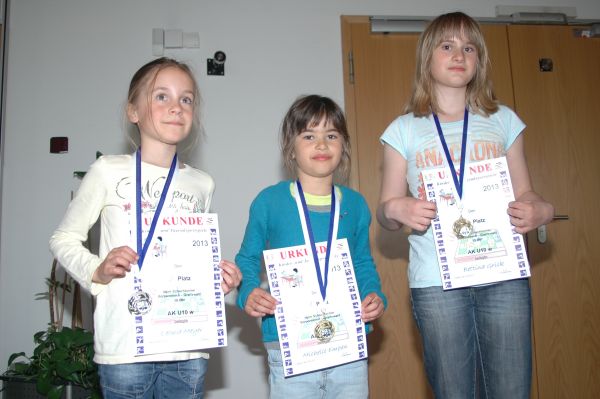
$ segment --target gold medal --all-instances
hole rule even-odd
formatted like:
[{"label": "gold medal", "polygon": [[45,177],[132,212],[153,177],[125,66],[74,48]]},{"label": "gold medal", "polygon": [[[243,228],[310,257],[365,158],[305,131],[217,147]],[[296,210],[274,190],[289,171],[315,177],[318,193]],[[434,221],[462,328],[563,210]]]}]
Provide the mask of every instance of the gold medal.
[{"label": "gold medal", "polygon": [[128,301],[128,308],[129,312],[133,315],[144,315],[150,312],[152,305],[152,301],[150,296],[148,293],[141,291],[134,293]]},{"label": "gold medal", "polygon": [[330,320],[323,318],[317,324],[314,329],[314,334],[320,343],[326,343],[330,341],[334,337],[335,333],[335,326]]},{"label": "gold medal", "polygon": [[461,239],[469,237],[473,231],[473,225],[470,221],[466,219],[461,215],[453,224],[453,231],[457,238]]}]

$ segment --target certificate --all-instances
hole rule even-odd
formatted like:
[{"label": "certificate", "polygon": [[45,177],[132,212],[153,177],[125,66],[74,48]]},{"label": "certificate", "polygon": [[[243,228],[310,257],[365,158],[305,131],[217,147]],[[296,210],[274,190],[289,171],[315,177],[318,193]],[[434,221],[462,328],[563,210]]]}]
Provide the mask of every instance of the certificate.
[{"label": "certificate", "polygon": [[[364,324],[361,317],[361,301],[346,238],[334,242],[330,258],[326,300],[322,298],[317,278],[312,254],[308,246],[303,245],[264,251],[265,264],[271,293],[277,300],[275,315],[284,370],[284,376],[287,377],[363,359],[368,356]],[[319,258],[325,258],[327,244],[324,242],[315,244]]]},{"label": "certificate", "polygon": [[464,171],[464,184],[462,200],[458,198],[448,168],[429,169],[421,172],[428,200],[435,202],[437,206],[437,218],[433,220],[431,227],[438,259],[443,288],[450,289],[529,277],[530,271],[523,236],[515,231],[506,212],[509,202],[515,199],[505,157],[466,164]]},{"label": "certificate", "polygon": [[[132,295],[127,305],[134,319],[136,347],[136,355],[196,350],[227,345],[224,297],[221,285],[221,273],[219,265],[221,258],[218,219],[216,214],[194,213],[169,213],[163,212],[158,219],[141,271],[134,265],[131,271],[134,273]],[[148,230],[147,218],[143,217],[144,232]]]}]

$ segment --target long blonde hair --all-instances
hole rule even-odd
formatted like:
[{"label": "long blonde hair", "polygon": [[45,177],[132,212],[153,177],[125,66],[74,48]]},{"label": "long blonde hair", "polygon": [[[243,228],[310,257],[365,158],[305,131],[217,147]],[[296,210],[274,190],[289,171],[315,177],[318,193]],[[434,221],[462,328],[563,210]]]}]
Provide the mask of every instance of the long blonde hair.
[{"label": "long blonde hair", "polygon": [[469,16],[459,11],[441,15],[433,20],[419,38],[416,55],[416,68],[413,92],[405,112],[413,112],[416,117],[429,116],[432,111],[438,113],[439,108],[434,89],[434,81],[431,71],[431,63],[433,52],[443,41],[453,37],[463,37],[469,40],[475,47],[477,51],[477,62],[475,74],[467,86],[466,93],[466,103],[471,111],[487,116],[494,113],[498,110],[498,102],[493,91],[491,82],[488,77],[488,69],[490,65],[487,48],[479,24]]}]

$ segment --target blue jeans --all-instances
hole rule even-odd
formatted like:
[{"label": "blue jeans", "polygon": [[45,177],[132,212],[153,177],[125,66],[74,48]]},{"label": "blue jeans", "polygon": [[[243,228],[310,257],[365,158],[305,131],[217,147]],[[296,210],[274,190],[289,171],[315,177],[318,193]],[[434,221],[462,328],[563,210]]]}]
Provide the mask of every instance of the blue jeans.
[{"label": "blue jeans", "polygon": [[368,375],[367,360],[361,360],[321,370],[284,378],[280,349],[268,349],[268,360],[270,372],[269,376],[270,392],[270,399],[323,399],[327,398],[362,399],[368,398]]},{"label": "blue jeans", "polygon": [[101,387],[104,399],[140,399],[163,398],[183,399],[188,398],[199,399],[203,397],[204,391],[204,379],[207,369],[207,359],[200,358],[184,361],[162,362],[150,362],[112,365],[98,364],[98,370]]},{"label": "blue jeans", "polygon": [[428,378],[437,399],[461,399],[474,398],[478,389],[480,397],[491,399],[528,399],[530,394],[531,372],[531,302],[528,279],[501,282],[497,284],[445,291],[440,287],[416,288],[411,290],[413,313],[423,341],[425,367]]}]

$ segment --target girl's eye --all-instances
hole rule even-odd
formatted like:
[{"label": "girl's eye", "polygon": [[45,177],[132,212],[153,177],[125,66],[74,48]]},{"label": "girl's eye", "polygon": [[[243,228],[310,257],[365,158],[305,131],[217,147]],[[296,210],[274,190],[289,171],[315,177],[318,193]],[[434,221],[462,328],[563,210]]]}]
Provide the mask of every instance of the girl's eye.
[{"label": "girl's eye", "polygon": [[301,139],[306,140],[312,140],[314,139],[314,135],[309,133],[305,133],[301,134]]},{"label": "girl's eye", "polygon": [[470,46],[466,47],[465,48],[465,52],[470,53],[471,53],[475,52],[475,48]]},{"label": "girl's eye", "polygon": [[167,96],[164,94],[160,93],[156,95],[155,98],[158,101],[163,102],[167,100]]},{"label": "girl's eye", "polygon": [[340,136],[336,133],[332,133],[328,134],[328,139],[331,140],[337,140],[339,137]]},{"label": "girl's eye", "polygon": [[187,105],[193,105],[194,102],[192,98],[188,97],[185,97],[181,99],[182,103],[186,104]]},{"label": "girl's eye", "polygon": [[448,50],[450,49],[450,45],[448,44],[442,44],[441,47],[442,50]]}]

